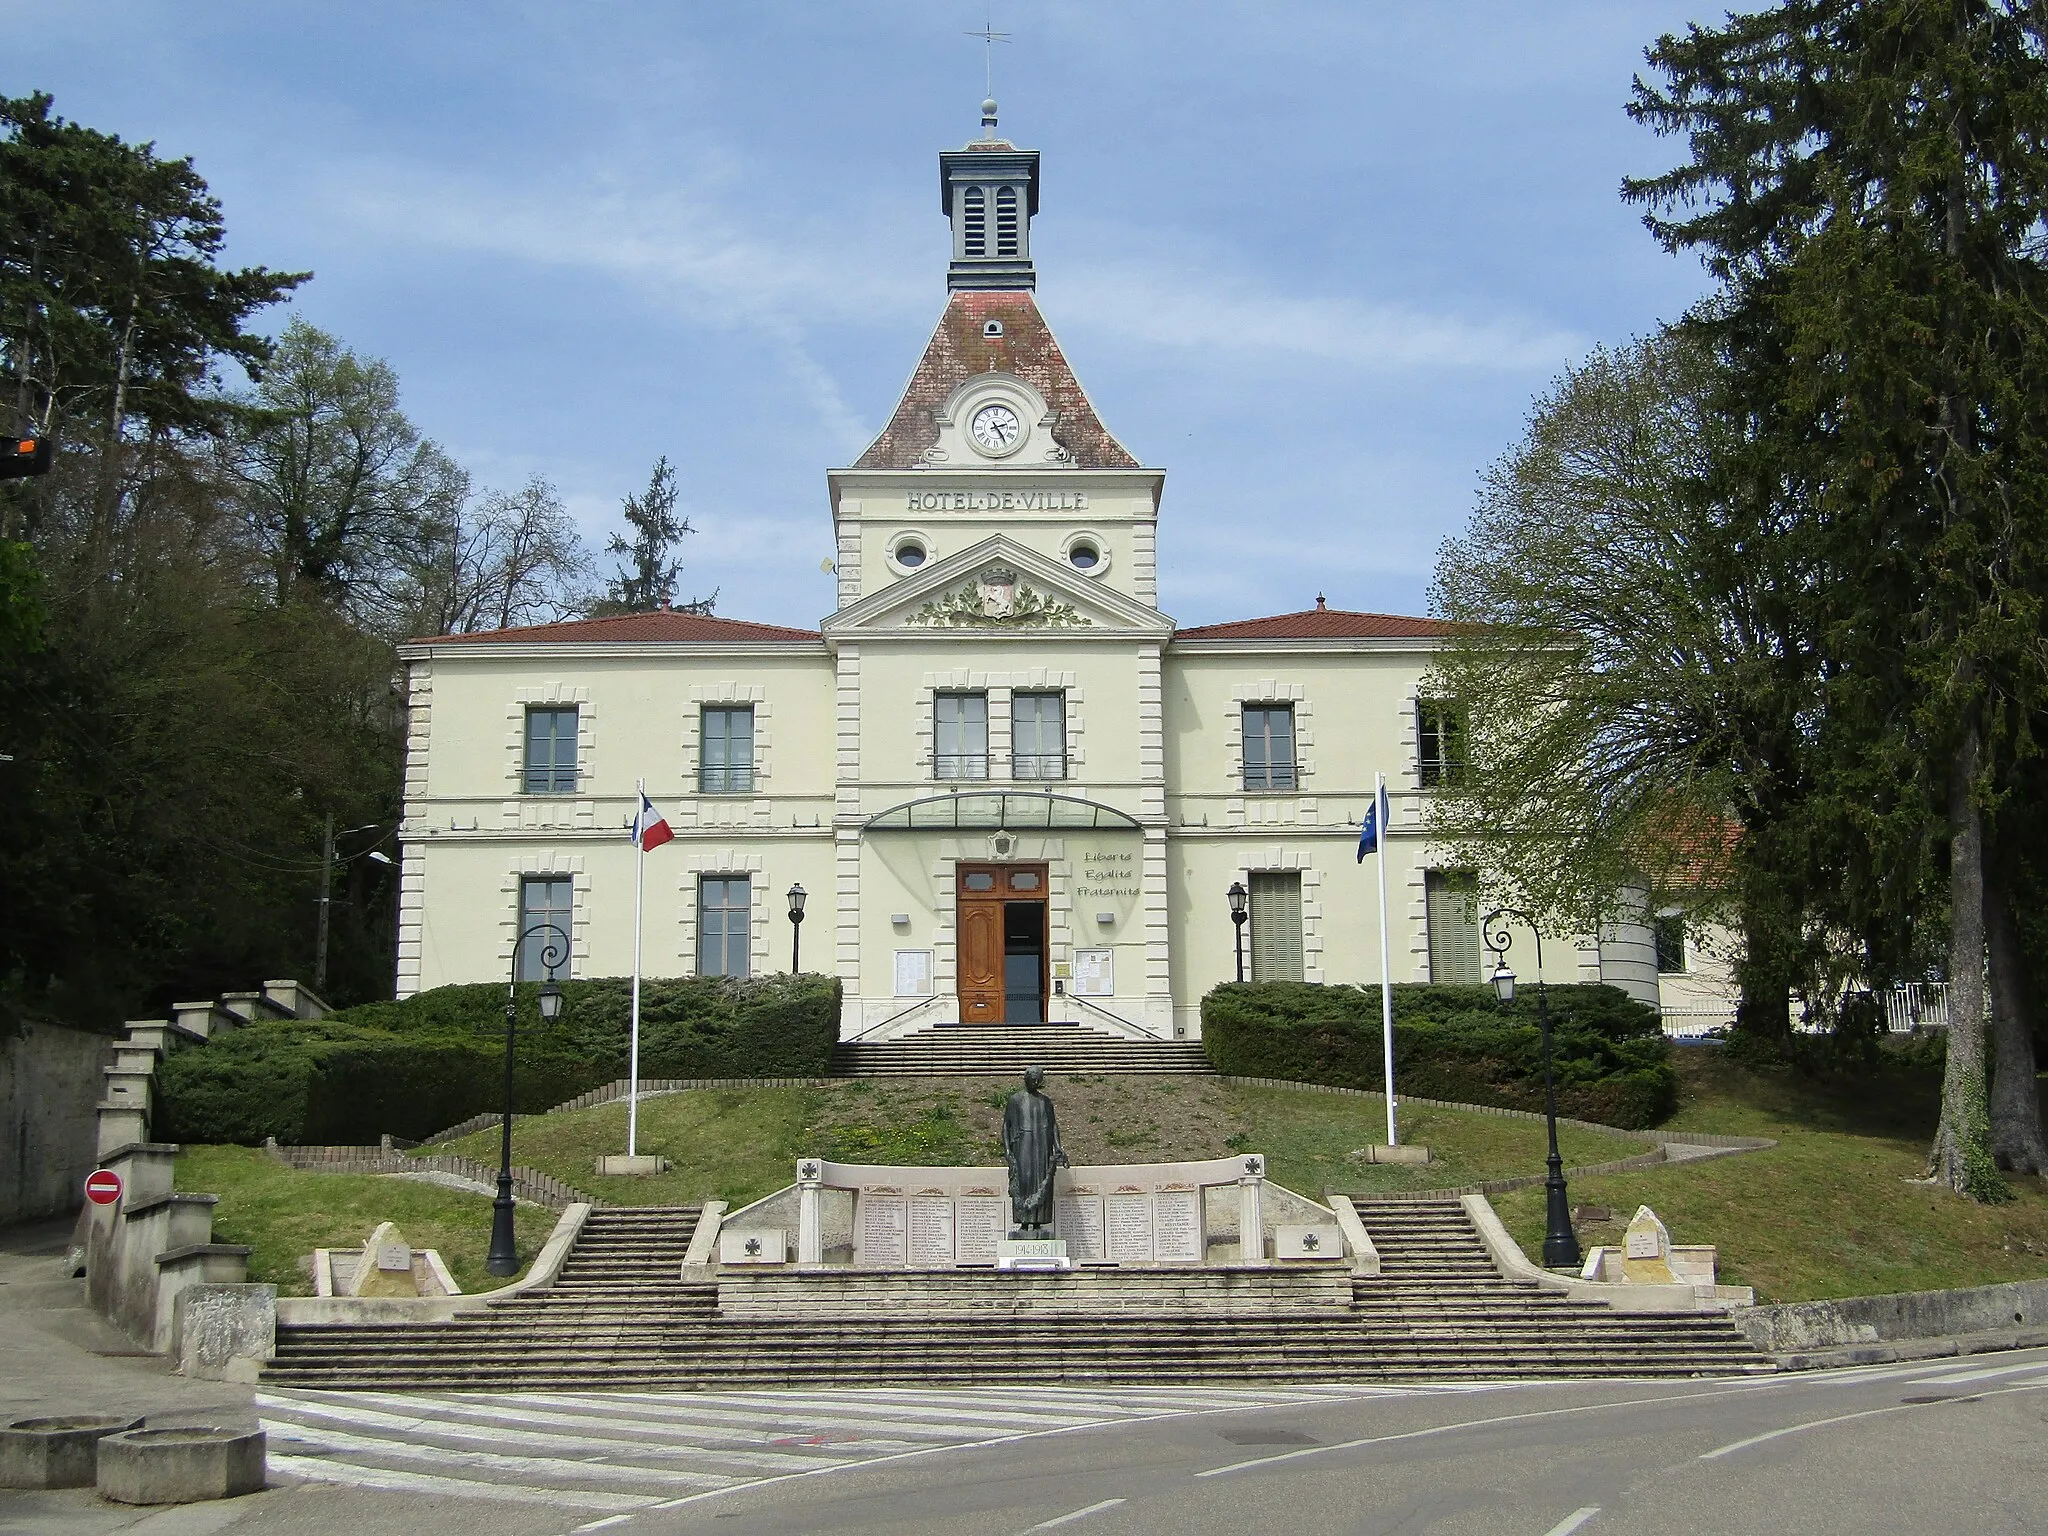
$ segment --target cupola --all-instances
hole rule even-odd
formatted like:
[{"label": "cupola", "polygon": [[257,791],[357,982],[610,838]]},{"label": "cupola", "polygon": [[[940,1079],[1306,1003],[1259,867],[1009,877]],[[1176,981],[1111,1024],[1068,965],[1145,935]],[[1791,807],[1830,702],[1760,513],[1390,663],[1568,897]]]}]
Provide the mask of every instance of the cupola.
[{"label": "cupola", "polygon": [[1030,222],[1038,210],[1039,152],[1017,148],[997,135],[997,103],[991,98],[982,103],[982,136],[962,149],[941,154],[942,205],[953,225],[953,250],[947,278],[949,290],[1035,290],[1035,272],[1030,255]]}]

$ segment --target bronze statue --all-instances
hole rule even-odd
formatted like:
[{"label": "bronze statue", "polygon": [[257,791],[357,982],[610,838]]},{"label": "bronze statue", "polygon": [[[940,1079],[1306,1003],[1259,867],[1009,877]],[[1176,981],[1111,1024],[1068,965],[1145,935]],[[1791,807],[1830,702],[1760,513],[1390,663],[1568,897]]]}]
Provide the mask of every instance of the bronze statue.
[{"label": "bronze statue", "polygon": [[1003,1154],[1009,1173],[1009,1186],[1016,1237],[1039,1237],[1053,1220],[1055,1169],[1069,1164],[1061,1145],[1053,1103],[1043,1092],[1044,1069],[1034,1066],[1025,1070],[1023,1091],[1012,1094],[1005,1104],[1001,1137]]}]

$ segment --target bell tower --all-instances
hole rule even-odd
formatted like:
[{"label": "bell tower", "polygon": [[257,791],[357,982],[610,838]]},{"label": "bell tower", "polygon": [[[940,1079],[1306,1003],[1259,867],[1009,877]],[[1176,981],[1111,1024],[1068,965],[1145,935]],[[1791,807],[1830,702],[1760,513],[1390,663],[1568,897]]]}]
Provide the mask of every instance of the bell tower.
[{"label": "bell tower", "polygon": [[1038,210],[1039,152],[1020,149],[997,135],[997,103],[991,98],[982,103],[982,136],[962,149],[941,154],[942,207],[953,224],[953,250],[947,276],[948,290],[1035,290],[1035,271],[1030,254],[1030,222]]}]

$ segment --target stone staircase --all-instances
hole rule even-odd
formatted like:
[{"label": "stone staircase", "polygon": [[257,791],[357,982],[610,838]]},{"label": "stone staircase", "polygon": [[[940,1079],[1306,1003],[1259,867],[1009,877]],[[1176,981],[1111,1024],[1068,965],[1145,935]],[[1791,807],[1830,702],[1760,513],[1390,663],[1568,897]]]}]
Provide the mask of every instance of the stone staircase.
[{"label": "stone staircase", "polygon": [[1052,1073],[1207,1073],[1212,1071],[1199,1042],[1125,1040],[1076,1024],[1003,1025],[945,1024],[884,1042],[842,1042],[832,1049],[831,1072],[836,1076],[1019,1076],[1027,1066],[1037,1065]]},{"label": "stone staircase", "polygon": [[1383,1275],[1350,1281],[1350,1306],[1325,1304],[1330,1272],[1284,1276],[1305,1283],[1301,1306],[1277,1283],[1269,1311],[1166,1307],[1151,1291],[1188,1284],[1185,1272],[1093,1272],[1086,1280],[1108,1293],[1096,1309],[1070,1312],[1031,1304],[1026,1289],[1060,1287],[1074,1276],[984,1277],[1017,1291],[1018,1304],[965,1312],[858,1303],[842,1313],[719,1311],[719,1286],[678,1279],[694,1209],[594,1211],[552,1291],[509,1299],[481,1315],[438,1324],[282,1325],[264,1383],[314,1388],[642,1390],[1003,1383],[1203,1383],[1486,1380],[1576,1376],[1681,1376],[1765,1372],[1773,1367],[1721,1316],[1651,1317],[1569,1302],[1501,1278],[1457,1203],[1383,1203],[1361,1208],[1382,1255]]},{"label": "stone staircase", "polygon": [[1356,1200],[1355,1206],[1382,1259],[1379,1276],[1353,1280],[1354,1306],[1360,1328],[1403,1373],[1433,1377],[1666,1376],[1739,1373],[1769,1366],[1723,1314],[1650,1314],[1617,1312],[1599,1302],[1579,1302],[1502,1277],[1459,1201]]},{"label": "stone staircase", "polygon": [[155,1070],[171,1051],[203,1045],[215,1035],[259,1021],[323,1017],[328,1010],[323,1002],[297,980],[273,980],[256,991],[228,993],[217,999],[174,1004],[167,1017],[130,1021],[116,1043],[97,1110],[97,1161],[120,1177],[122,1194],[114,1205],[86,1205],[74,1229],[72,1272],[86,1277],[89,1303],[146,1347],[157,1352],[177,1351],[177,1297],[193,1285],[238,1285],[245,1281],[248,1247],[213,1242],[212,1217],[217,1195],[175,1191],[175,1145],[152,1141]]}]

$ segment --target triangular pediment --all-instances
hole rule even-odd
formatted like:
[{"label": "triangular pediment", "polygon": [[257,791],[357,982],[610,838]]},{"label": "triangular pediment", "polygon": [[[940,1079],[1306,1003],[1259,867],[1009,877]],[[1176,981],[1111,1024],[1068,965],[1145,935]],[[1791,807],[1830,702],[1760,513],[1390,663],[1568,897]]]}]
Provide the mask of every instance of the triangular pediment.
[{"label": "triangular pediment", "polygon": [[1036,635],[1051,632],[1167,638],[1174,627],[1167,616],[999,533],[871,593],[826,619],[821,627],[828,639],[856,634]]}]

